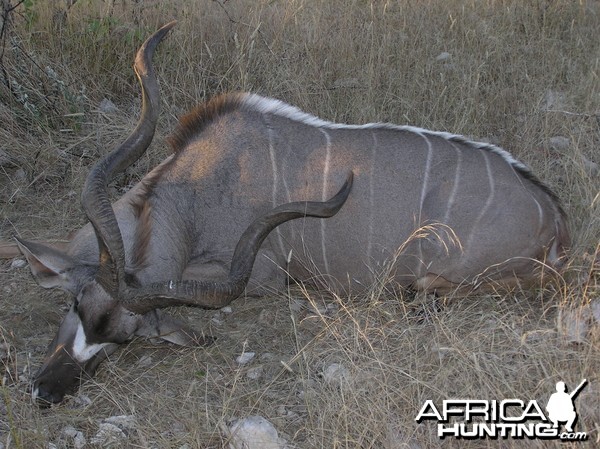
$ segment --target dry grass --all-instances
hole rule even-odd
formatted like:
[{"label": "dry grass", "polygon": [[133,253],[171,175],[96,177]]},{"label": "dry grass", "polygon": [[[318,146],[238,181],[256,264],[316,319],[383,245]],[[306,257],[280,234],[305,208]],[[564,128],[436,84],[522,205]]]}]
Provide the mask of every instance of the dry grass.
[{"label": "dry grass", "polygon": [[[130,68],[135,50],[145,36],[168,18],[180,20],[175,32],[162,44],[156,59],[164,100],[159,132],[148,155],[116,183],[116,192],[133,182],[164,156],[164,137],[183,111],[220,91],[249,90],[281,99],[326,119],[347,122],[391,121],[485,138],[503,146],[525,162],[559,194],[568,213],[574,241],[568,284],[546,290],[436,301],[383,294],[375,285],[372,294],[357,298],[328,298],[325,303],[314,293],[297,289],[276,297],[234,302],[232,312],[178,311],[219,338],[208,350],[188,350],[136,340],[103,364],[96,378],[83,384],[76,398],[44,412],[30,404],[27,386],[70,300],[63,293],[40,290],[25,268],[11,268],[9,260],[0,264],[0,340],[11,346],[1,365],[0,448],[74,447],[62,430],[70,424],[91,440],[104,417],[135,414],[138,424],[117,447],[191,448],[220,447],[225,443],[218,424],[235,417],[259,414],[271,420],[288,441],[302,448],[549,447],[550,442],[508,440],[497,442],[438,440],[433,426],[413,421],[426,398],[438,403],[445,398],[536,399],[544,404],[557,379],[572,387],[585,377],[591,382],[578,398],[579,428],[589,432],[592,448],[600,439],[600,334],[597,321],[583,342],[572,344],[557,331],[558,310],[570,310],[592,302],[600,295],[597,270],[600,232],[599,175],[588,162],[600,163],[600,47],[598,41],[600,7],[596,1],[442,0],[387,2],[305,0],[245,2],[172,1],[168,2],[94,2],[78,1],[68,10],[59,2],[37,2],[14,11],[3,48],[0,83],[0,240],[18,234],[26,238],[60,238],[84,222],[77,199],[89,165],[124,137],[135,121],[138,91]],[[320,374],[331,362],[345,365],[350,376],[338,386],[326,383]],[[233,359],[245,349],[257,352],[256,360],[240,368]],[[97,106],[105,96],[120,108],[113,114],[99,113]],[[569,145],[550,145],[551,137],[568,137]],[[247,377],[249,369],[263,369],[257,380]],[[444,51],[452,56],[441,61],[435,58]]]}]

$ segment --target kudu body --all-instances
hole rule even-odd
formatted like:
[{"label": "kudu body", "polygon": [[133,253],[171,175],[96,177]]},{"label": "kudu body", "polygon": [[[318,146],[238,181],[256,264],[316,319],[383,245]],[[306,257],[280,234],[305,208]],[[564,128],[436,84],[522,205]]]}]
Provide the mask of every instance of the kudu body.
[{"label": "kudu body", "polygon": [[447,291],[458,287],[505,286],[538,279],[541,266],[559,267],[568,238],[564,215],[555,196],[504,150],[449,134],[387,124],[344,125],[325,122],[278,101],[246,93],[222,95],[198,107],[182,119],[170,142],[175,152],[113,205],[108,202],[106,186],[113,176],[138,159],[151,142],[158,115],[158,90],[151,63],[153,50],[173,24],[168,24],[152,36],[139,51],[134,65],[142,86],[144,104],[139,125],[124,144],[98,163],[89,174],[81,201],[91,223],[79,230],[65,251],[18,240],[36,278],[43,287],[61,287],[76,298],[48,351],[44,364],[34,379],[33,394],[41,403],[59,402],[76,384],[82,373],[92,374],[101,359],[134,335],[158,336],[179,344],[206,344],[209,340],[158,310],[173,305],[223,307],[245,291],[257,293],[283,288],[288,275],[301,281],[311,279],[334,290],[360,290],[371,285],[385,264],[392,284],[430,291]]}]

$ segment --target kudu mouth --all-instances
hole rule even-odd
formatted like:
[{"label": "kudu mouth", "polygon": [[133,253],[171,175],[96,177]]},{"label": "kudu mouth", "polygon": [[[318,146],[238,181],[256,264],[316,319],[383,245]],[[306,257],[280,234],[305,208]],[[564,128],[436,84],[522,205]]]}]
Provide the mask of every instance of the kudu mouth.
[{"label": "kudu mouth", "polygon": [[118,346],[114,344],[109,345],[93,355],[90,359],[83,363],[76,361],[65,345],[61,344],[49,354],[46,357],[43,364],[34,377],[32,385],[32,399],[40,408],[45,408],[63,401],[65,395],[74,393],[77,389],[82,381],[92,377],[101,361],[105,359]]}]

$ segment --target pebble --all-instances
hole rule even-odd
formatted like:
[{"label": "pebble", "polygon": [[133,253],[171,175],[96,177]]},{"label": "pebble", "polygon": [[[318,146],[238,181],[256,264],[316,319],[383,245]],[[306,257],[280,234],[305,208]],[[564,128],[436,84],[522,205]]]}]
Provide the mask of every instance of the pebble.
[{"label": "pebble", "polygon": [[241,419],[235,419],[231,421],[228,426],[222,426],[222,430],[226,433],[229,439],[229,449],[284,449],[288,447],[286,441],[279,437],[278,433],[273,424],[261,416],[251,416]]},{"label": "pebble", "polygon": [[589,159],[583,155],[581,155],[581,158],[583,166],[588,175],[592,176],[596,176],[600,172],[600,168],[598,164]]},{"label": "pebble", "polygon": [[567,137],[563,136],[554,136],[554,137],[549,138],[548,143],[551,149],[558,150],[567,150],[571,144],[571,140]]},{"label": "pebble", "polygon": [[243,365],[248,363],[256,356],[255,352],[245,352],[240,355],[241,356],[236,357],[236,362],[241,365]]},{"label": "pebble", "polygon": [[86,444],[86,440],[82,432],[78,430],[71,426],[68,426],[63,429],[62,433],[67,437],[73,439],[73,444],[72,444],[75,449],[83,449]]},{"label": "pebble", "polygon": [[27,263],[24,259],[14,259],[11,264],[10,267],[12,269],[19,269],[24,267],[28,264]]},{"label": "pebble", "polygon": [[106,114],[110,114],[114,113],[118,111],[118,108],[113,102],[106,98],[103,98],[99,104],[98,109],[101,112]]},{"label": "pebble", "polygon": [[131,415],[116,415],[104,419],[99,425],[99,429],[95,436],[90,441],[91,444],[96,444],[104,446],[117,445],[123,442],[127,438],[130,431],[134,430],[137,422],[135,416]]},{"label": "pebble", "polygon": [[113,416],[105,419],[104,422],[112,424],[117,426],[121,429],[126,430],[133,430],[137,423],[137,421],[134,415],[116,415],[118,416]]},{"label": "pebble", "polygon": [[260,378],[263,372],[263,367],[261,366],[257,366],[249,369],[248,370],[246,374],[246,377],[253,380]]},{"label": "pebble", "polygon": [[127,435],[118,427],[116,425],[104,422],[99,425],[99,429],[95,436],[91,438],[90,443],[105,446],[114,445],[118,444],[124,440],[127,439]]},{"label": "pebble", "polygon": [[0,361],[7,359],[8,359],[10,352],[10,345],[6,342],[2,342],[4,343],[0,343]]},{"label": "pebble", "polygon": [[596,299],[591,302],[590,307],[591,307],[592,315],[598,324],[600,324],[600,299]]},{"label": "pebble", "polygon": [[336,363],[332,363],[323,370],[322,376],[326,383],[331,384],[340,384],[349,380],[350,380],[350,373],[346,367],[340,364]]},{"label": "pebble", "polygon": [[557,318],[557,326],[559,334],[568,342],[575,343],[581,343],[585,342],[589,330],[589,326],[592,316],[592,311],[588,305],[572,309],[564,307],[560,309]]}]

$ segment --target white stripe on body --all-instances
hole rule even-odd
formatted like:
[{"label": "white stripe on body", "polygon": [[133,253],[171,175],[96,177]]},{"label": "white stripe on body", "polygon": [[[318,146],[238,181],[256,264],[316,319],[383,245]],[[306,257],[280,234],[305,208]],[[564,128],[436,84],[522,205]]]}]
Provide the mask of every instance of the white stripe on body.
[{"label": "white stripe on body", "polygon": [[488,182],[490,191],[486,200],[486,201],[474,223],[465,248],[465,252],[468,252],[472,246],[475,233],[481,221],[487,212],[491,205],[493,201],[495,192],[495,184],[493,178],[493,174],[491,169],[488,155],[484,151],[483,154],[484,159],[487,173],[488,177]]},{"label": "white stripe on body", "polygon": [[[269,154],[272,166],[273,175],[272,202],[273,209],[277,206],[277,194],[278,172],[276,161],[274,144],[273,129],[270,127],[268,127],[269,145]],[[278,226],[275,230],[280,248],[282,256],[286,257],[286,252],[281,232]]]},{"label": "white stripe on body", "polygon": [[[324,134],[326,141],[326,152],[324,166],[322,189],[322,201],[326,201],[328,198],[328,194],[327,190],[330,167],[331,151],[331,138],[329,134],[325,129],[320,128],[320,131]],[[326,235],[326,220],[321,218],[321,234],[322,254],[324,266],[325,274],[329,274],[329,269],[325,243]]]}]

